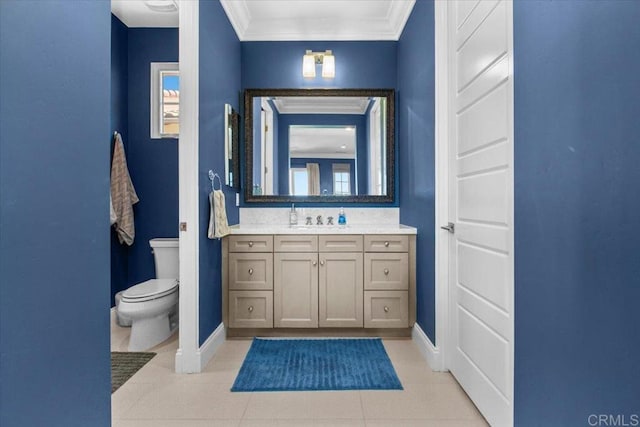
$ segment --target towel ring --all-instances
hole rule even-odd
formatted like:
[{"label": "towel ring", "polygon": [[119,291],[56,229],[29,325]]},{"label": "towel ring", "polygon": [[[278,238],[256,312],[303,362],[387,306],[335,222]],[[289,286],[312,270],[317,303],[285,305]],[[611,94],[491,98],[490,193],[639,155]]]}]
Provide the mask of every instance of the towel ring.
[{"label": "towel ring", "polygon": [[208,174],[209,178],[211,181],[212,190],[215,191],[216,191],[215,184],[215,179],[217,178],[219,185],[221,191],[222,188],[222,184],[221,179],[217,173],[215,173],[211,170],[209,170]]}]

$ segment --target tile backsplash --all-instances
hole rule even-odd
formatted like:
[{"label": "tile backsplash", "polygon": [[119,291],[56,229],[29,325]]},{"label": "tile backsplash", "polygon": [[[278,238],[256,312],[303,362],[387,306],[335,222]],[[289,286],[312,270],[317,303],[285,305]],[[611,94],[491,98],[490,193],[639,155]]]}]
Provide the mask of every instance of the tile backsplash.
[{"label": "tile backsplash", "polygon": [[[345,207],[344,209],[347,219],[347,223],[353,225],[395,225],[399,224],[399,208],[395,207],[389,208],[353,208]],[[290,208],[240,208],[240,225],[288,225]],[[316,207],[297,207],[296,210],[298,214],[298,224],[304,224],[307,216],[312,217],[315,225],[315,217],[321,214],[326,224],[326,219],[329,215],[334,217],[334,222],[337,223],[339,207],[322,208]]]}]

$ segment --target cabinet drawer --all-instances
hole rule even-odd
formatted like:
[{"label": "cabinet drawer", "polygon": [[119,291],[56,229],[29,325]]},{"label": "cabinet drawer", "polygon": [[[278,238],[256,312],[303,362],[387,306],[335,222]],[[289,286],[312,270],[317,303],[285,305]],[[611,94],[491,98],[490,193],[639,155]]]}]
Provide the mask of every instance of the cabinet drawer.
[{"label": "cabinet drawer", "polygon": [[319,235],[319,252],[362,252],[363,248],[363,235]]},{"label": "cabinet drawer", "polygon": [[229,291],[229,327],[236,328],[273,328],[273,295],[271,291]]},{"label": "cabinet drawer", "polygon": [[269,235],[233,235],[229,237],[229,252],[273,252],[273,236]]},{"label": "cabinet drawer", "polygon": [[276,235],[274,238],[274,248],[275,252],[317,252],[318,248],[318,236],[314,235]]},{"label": "cabinet drawer", "polygon": [[409,240],[407,235],[364,235],[364,246],[366,252],[408,252],[409,246]]},{"label": "cabinet drawer", "polygon": [[409,278],[408,253],[366,253],[364,267],[364,286],[366,290],[408,290]]},{"label": "cabinet drawer", "polygon": [[408,291],[364,291],[364,326],[367,328],[403,328],[408,327]]},{"label": "cabinet drawer", "polygon": [[238,290],[271,290],[273,287],[273,254],[269,253],[229,253],[229,289]]}]

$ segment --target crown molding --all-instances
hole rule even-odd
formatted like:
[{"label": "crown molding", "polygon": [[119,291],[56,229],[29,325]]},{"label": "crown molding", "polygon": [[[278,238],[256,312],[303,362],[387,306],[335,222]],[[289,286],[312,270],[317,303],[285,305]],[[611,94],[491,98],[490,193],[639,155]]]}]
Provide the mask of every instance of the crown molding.
[{"label": "crown molding", "polygon": [[413,8],[416,0],[390,0],[388,9],[385,16],[365,18],[351,15],[329,21],[321,19],[309,20],[297,20],[252,16],[247,0],[220,0],[223,7],[240,41],[312,41],[316,40],[329,41],[398,41]]},{"label": "crown molding", "polygon": [[246,0],[219,0],[226,14],[240,41],[244,41],[244,36],[251,22],[251,15]]},{"label": "crown molding", "polygon": [[392,0],[390,4],[389,10],[387,15],[388,21],[395,34],[394,40],[399,40],[413,8],[416,0]]}]

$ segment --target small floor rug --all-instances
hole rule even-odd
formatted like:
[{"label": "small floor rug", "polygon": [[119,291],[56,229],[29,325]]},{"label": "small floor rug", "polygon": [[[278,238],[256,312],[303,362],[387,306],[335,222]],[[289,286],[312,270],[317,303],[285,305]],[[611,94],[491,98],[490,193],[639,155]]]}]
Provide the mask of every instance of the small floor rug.
[{"label": "small floor rug", "polygon": [[380,339],[261,339],[255,338],[245,359],[231,390],[235,392],[258,391],[346,390],[403,390],[402,386]]},{"label": "small floor rug", "polygon": [[111,352],[111,365],[112,387],[112,394],[120,387],[140,369],[156,355],[156,353],[150,352]]}]

